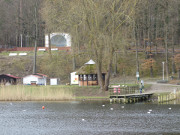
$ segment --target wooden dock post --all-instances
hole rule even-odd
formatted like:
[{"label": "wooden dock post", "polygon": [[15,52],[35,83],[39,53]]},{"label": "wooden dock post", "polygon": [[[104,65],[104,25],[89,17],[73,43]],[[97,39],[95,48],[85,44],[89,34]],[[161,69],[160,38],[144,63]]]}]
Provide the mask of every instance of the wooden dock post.
[{"label": "wooden dock post", "polygon": [[121,99],[119,97],[119,103],[121,103]]},{"label": "wooden dock post", "polygon": [[128,103],[128,98],[125,97],[125,103]]},{"label": "wooden dock post", "polygon": [[111,104],[113,100],[111,99],[113,98],[110,98],[110,102]]}]

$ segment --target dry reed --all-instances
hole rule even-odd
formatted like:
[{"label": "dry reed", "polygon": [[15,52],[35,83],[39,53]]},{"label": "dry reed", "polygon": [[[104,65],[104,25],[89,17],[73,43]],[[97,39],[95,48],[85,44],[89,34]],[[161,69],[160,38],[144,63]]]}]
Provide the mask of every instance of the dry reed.
[{"label": "dry reed", "polygon": [[37,101],[53,101],[58,100],[70,100],[74,98],[73,96],[73,92],[72,92],[71,88],[66,87],[54,86],[27,86],[21,85],[9,86],[5,86],[1,85],[0,88],[0,100],[3,101]]}]

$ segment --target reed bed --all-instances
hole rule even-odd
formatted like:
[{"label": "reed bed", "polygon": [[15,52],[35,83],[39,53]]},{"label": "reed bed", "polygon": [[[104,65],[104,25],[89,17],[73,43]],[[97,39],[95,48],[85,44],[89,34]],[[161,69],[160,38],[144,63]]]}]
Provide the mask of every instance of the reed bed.
[{"label": "reed bed", "polygon": [[3,101],[51,101],[70,100],[74,99],[73,93],[71,88],[70,87],[54,86],[27,86],[23,85],[5,86],[1,85],[0,88],[0,100]]}]

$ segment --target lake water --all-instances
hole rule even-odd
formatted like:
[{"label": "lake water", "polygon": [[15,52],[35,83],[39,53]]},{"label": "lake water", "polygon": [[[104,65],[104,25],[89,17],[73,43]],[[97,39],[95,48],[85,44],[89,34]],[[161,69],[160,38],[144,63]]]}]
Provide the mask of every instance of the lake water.
[{"label": "lake water", "polygon": [[[180,133],[180,104],[153,104],[147,103],[125,104],[110,104],[109,102],[87,101],[71,101],[67,102],[0,102],[0,135],[170,135],[168,134],[179,135]],[[43,111],[42,106],[46,106]]]}]

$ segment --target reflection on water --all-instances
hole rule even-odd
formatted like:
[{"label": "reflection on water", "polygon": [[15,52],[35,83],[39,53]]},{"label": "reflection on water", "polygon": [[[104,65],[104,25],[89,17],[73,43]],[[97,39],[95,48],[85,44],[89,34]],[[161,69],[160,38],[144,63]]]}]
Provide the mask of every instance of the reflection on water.
[{"label": "reflection on water", "polygon": [[[147,103],[125,104],[110,104],[109,102],[91,101],[92,102],[84,101],[71,101],[69,102],[0,102],[0,123],[1,134],[6,135],[71,135],[132,135],[147,135],[176,134],[180,134],[180,104],[153,104]],[[45,109],[42,109],[42,106],[45,106]]]},{"label": "reflection on water", "polygon": [[159,103],[157,102],[159,101],[153,102],[150,103],[158,104],[156,103],[161,104],[172,104],[176,105],[180,104],[180,99],[176,99],[178,100],[172,100],[167,102]]}]

